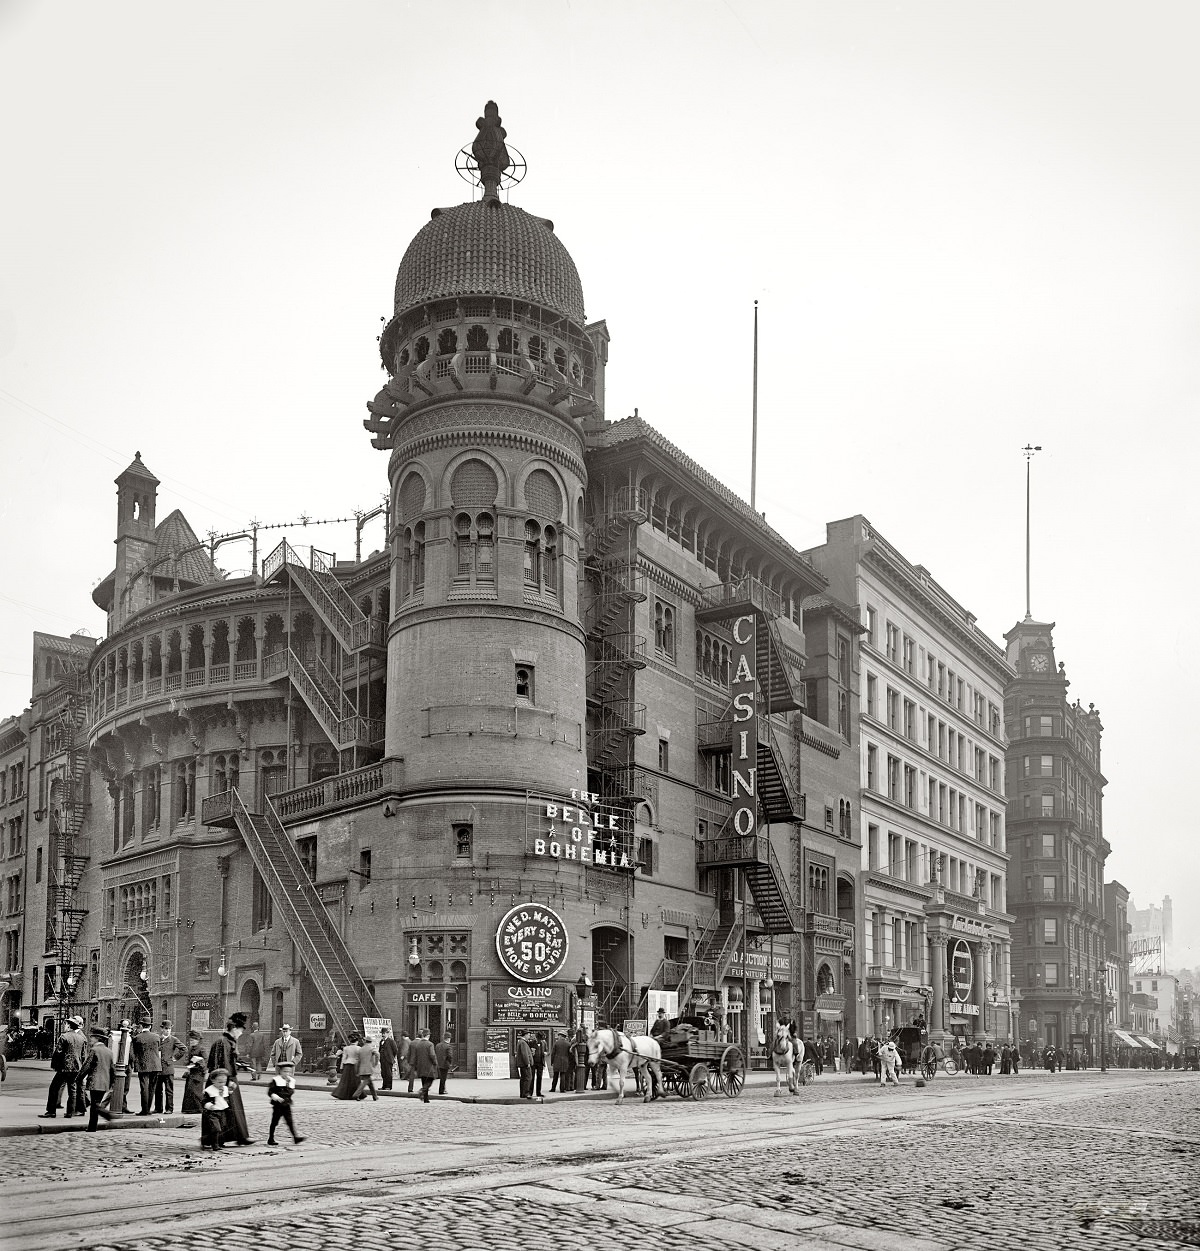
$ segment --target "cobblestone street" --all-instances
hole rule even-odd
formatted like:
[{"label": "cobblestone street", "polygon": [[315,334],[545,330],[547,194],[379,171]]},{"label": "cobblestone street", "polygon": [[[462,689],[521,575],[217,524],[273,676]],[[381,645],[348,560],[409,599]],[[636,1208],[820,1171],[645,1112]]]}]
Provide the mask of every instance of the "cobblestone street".
[{"label": "cobblestone street", "polygon": [[531,1106],[390,1100],[363,1104],[337,1104],[320,1091],[303,1092],[297,1110],[304,1146],[272,1149],[264,1145],[264,1113],[248,1087],[255,1146],[215,1157],[198,1153],[193,1130],[126,1129],[4,1139],[0,1149],[9,1183],[8,1237],[26,1251],[76,1245],[187,1251],[213,1246],[216,1225],[236,1244],[366,1248],[384,1246],[568,1248],[611,1241],[626,1246],[661,1233],[699,1248],[846,1247],[919,1251],[960,1247],[1107,1248],[1200,1245],[1200,1079],[1189,1076],[1091,1073],[1016,1081],[941,1078],[928,1087],[882,1091],[863,1079],[819,1082],[793,1099],[775,1100],[768,1086],[750,1084],[739,1099],[642,1103],[568,1099]]}]

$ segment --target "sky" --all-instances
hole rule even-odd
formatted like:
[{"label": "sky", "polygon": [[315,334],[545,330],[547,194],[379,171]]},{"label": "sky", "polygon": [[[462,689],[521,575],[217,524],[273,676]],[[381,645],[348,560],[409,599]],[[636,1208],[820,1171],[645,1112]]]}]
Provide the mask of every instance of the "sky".
[{"label": "sky", "polygon": [[[0,715],[28,702],[32,631],[105,631],[89,592],[112,568],[116,477],[137,451],[160,480],[158,517],[180,507],[200,534],[370,511],[386,492],[386,462],[360,424],[383,379],[376,348],[401,255],[432,209],[471,198],[453,163],[490,97],[529,169],[511,201],[552,221],[580,270],[589,316],[610,326],[607,417],[639,414],[746,498],[750,487],[752,302],[760,301],[758,508],[799,549],[822,542],[825,522],[860,512],[913,563],[924,564],[997,641],[1025,614],[1025,443],[1043,446],[1032,467],[1032,613],[1052,622],[1073,695],[1102,714],[1108,868],[1141,905],[1173,896],[1179,964],[1200,964],[1200,866],[1189,780],[1197,758],[1196,564],[1200,307],[1200,7],[1181,3],[675,2],[346,3],[0,3],[0,430],[4,472],[0,506]],[[265,532],[350,556],[352,524]],[[226,570],[250,567],[243,541],[221,549]],[[383,546],[381,521],[365,527],[364,552]]]}]

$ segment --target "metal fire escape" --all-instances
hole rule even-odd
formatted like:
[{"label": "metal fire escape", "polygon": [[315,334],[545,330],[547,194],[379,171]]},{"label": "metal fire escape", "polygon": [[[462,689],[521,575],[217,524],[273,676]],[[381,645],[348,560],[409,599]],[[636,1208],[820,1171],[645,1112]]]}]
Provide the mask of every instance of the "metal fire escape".
[{"label": "metal fire escape", "polygon": [[89,908],[88,897],[80,888],[91,854],[91,843],[84,833],[89,802],[89,781],[87,735],[87,703],[80,674],[69,674],[63,682],[64,703],[46,729],[55,750],[63,755],[64,765],[56,809],[51,812],[51,844],[48,857],[47,926],[46,950],[55,952],[58,966],[57,1022],[60,1033],[68,1017],[77,1013],[77,1000],[88,998],[78,990],[87,964],[79,958],[78,940]]},{"label": "metal fire escape", "polygon": [[344,676],[359,657],[382,658],[386,652],[383,620],[365,615],[333,574],[334,557],[313,548],[307,566],[285,538],[262,563],[261,584],[288,579],[312,608],[338,646],[338,674],[331,671],[314,652],[302,654],[287,643],[283,650],[264,657],[263,674],[267,680],[289,680],[340,755],[347,752],[355,766],[360,755],[382,742],[383,721],[363,715],[344,690]]},{"label": "metal fire escape", "polygon": [[643,574],[636,566],[636,530],[649,514],[645,490],[624,486],[600,501],[598,510],[587,522],[585,569],[592,593],[585,615],[587,646],[586,694],[588,713],[588,764],[593,788],[608,805],[628,805],[644,793],[641,774],[634,764],[634,741],[645,732],[646,706],[635,699],[635,674],[646,666],[646,637],[636,632],[636,605],[647,599]]},{"label": "metal fire escape", "polygon": [[[762,923],[755,927],[769,934],[794,933],[801,918],[784,871],[771,844],[769,828],[772,823],[792,823],[804,820],[804,797],[798,796],[787,758],[786,739],[781,743],[774,718],[802,708],[800,676],[791,660],[779,626],[785,607],[780,597],[757,579],[747,576],[734,583],[707,588],[696,611],[697,623],[725,622],[741,616],[753,616],[757,624],[755,664],[759,698],[756,718],[756,794],[759,829],[748,835],[734,834],[728,821],[715,836],[699,845],[699,862],[702,868],[740,869],[749,888]],[[707,716],[697,724],[697,745],[702,754],[730,750],[733,736],[730,702],[716,717]]]}]

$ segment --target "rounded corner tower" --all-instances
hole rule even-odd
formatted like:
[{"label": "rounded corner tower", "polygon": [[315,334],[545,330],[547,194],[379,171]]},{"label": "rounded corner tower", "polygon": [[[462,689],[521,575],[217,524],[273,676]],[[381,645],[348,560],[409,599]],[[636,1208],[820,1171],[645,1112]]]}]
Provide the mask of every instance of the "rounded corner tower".
[{"label": "rounded corner tower", "polygon": [[433,212],[405,251],[396,277],[394,314],[379,340],[388,382],[367,407],[374,446],[390,452],[392,615],[388,628],[386,756],[404,759],[404,801],[398,814],[429,834],[470,823],[476,844],[498,854],[522,853],[528,791],[562,795],[586,788],[585,643],[579,600],[585,470],[583,422],[597,412],[604,341],[588,334],[578,271],[550,222],[502,201],[497,191],[509,162],[497,116],[491,134],[483,124],[473,149],[483,198]]}]

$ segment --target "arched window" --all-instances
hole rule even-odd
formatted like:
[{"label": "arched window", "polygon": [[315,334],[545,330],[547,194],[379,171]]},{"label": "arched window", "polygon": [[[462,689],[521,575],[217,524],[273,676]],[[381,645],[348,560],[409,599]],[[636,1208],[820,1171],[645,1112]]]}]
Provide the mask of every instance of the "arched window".
[{"label": "arched window", "polygon": [[491,513],[481,512],[477,514],[459,513],[455,519],[456,563],[455,583],[468,586],[494,586],[494,519]]},{"label": "arched window", "polygon": [[474,325],[469,328],[467,335],[467,351],[484,352],[489,351],[488,333],[484,326]]},{"label": "arched window", "polygon": [[833,972],[827,964],[822,964],[817,975],[817,995],[834,994],[836,987]]},{"label": "arched window", "polygon": [[674,661],[675,655],[674,622],[674,608],[659,601],[655,605],[655,644],[657,653],[664,658]]},{"label": "arched window", "polygon": [[441,355],[453,354],[457,349],[457,336],[454,330],[448,328],[440,332],[438,339],[438,353]]},{"label": "arched window", "polygon": [[559,593],[559,571],[557,533],[554,526],[542,527],[538,521],[529,518],[525,525],[525,540],[523,574],[525,586],[531,591],[558,599]]},{"label": "arched window", "polygon": [[541,528],[535,520],[528,520],[525,525],[524,580],[527,585],[538,587],[540,580],[540,550]]},{"label": "arched window", "polygon": [[408,543],[408,594],[414,594],[423,590],[425,577],[425,522],[419,522],[407,533]]},{"label": "arched window", "polygon": [[518,337],[509,327],[499,330],[498,339],[498,352],[510,355],[519,353],[520,346]]}]

